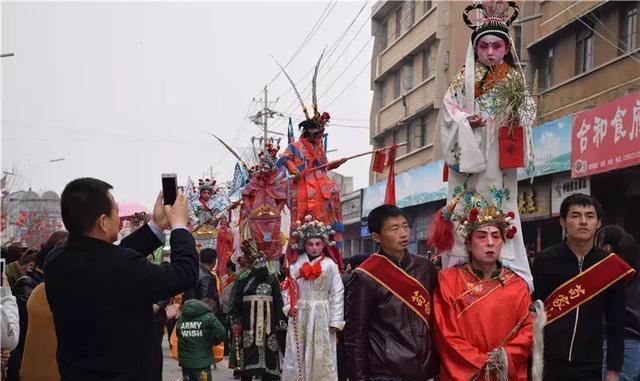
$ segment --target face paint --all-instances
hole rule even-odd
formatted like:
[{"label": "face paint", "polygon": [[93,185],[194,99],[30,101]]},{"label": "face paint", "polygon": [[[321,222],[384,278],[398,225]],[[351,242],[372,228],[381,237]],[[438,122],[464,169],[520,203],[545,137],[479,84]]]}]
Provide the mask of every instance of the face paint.
[{"label": "face paint", "polygon": [[504,59],[508,52],[508,44],[502,39],[494,35],[485,35],[477,42],[476,49],[476,53],[478,57],[478,61],[485,65],[491,67],[503,63]]},{"label": "face paint", "polygon": [[324,241],[320,238],[311,238],[306,240],[304,245],[305,247],[305,251],[309,257],[316,257],[319,255],[321,255],[324,249]]}]

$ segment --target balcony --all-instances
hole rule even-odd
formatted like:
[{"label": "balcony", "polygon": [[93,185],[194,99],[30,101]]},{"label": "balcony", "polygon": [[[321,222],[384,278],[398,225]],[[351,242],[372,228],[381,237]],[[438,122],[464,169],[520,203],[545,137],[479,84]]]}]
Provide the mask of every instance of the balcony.
[{"label": "balcony", "polygon": [[377,57],[375,77],[378,78],[393,68],[405,57],[419,48],[433,35],[436,33],[437,27],[436,17],[437,11],[437,7],[433,7],[429,12],[417,20],[415,24],[398,39],[393,42]]},{"label": "balcony", "polygon": [[433,104],[435,96],[435,76],[431,76],[430,78],[418,84],[412,89],[407,92],[402,96],[396,99],[380,110],[377,120],[376,131],[374,135],[378,135],[395,126],[400,122],[418,112]]},{"label": "balcony", "polygon": [[561,1],[550,1],[542,4],[542,8],[543,20],[535,32],[534,41],[528,46],[531,47],[544,40],[556,32],[578,21],[577,17],[581,17],[586,14],[603,5],[607,1],[577,1],[573,2]]}]

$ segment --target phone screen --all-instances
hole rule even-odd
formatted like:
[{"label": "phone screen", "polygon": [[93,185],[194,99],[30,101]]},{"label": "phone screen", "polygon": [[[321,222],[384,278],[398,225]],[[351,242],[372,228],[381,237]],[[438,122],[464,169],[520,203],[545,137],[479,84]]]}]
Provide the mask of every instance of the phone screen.
[{"label": "phone screen", "polygon": [[174,174],[162,174],[162,185],[164,201],[164,205],[174,205],[177,195],[177,176]]}]

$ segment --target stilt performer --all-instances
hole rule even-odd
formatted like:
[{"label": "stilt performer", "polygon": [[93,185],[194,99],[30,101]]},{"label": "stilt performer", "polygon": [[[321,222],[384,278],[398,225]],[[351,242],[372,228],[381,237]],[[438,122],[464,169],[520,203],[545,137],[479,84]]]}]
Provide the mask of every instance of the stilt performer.
[{"label": "stilt performer", "polygon": [[[337,168],[346,161],[345,159],[330,163],[327,161],[325,149],[325,128],[329,122],[330,116],[328,112],[319,113],[316,92],[317,75],[322,58],[322,54],[315,67],[312,83],[312,107],[313,115],[310,116],[303,100],[295,85],[282,66],[280,67],[290,82],[300,102],[305,118],[298,126],[301,131],[301,135],[298,140],[290,143],[278,162],[278,166],[284,166],[292,177],[290,190],[289,205],[291,212],[291,233],[296,227],[295,221],[302,221],[307,213],[311,213],[321,222],[331,226],[336,233],[335,237],[337,248],[341,253],[342,245],[342,233],[344,229],[340,199],[340,187],[328,177],[327,171]],[[338,258],[338,265],[342,268],[341,254]],[[295,258],[288,258],[290,264],[295,262]],[[293,251],[288,247],[288,254]]]},{"label": "stilt performer", "polygon": [[[523,239],[520,218],[517,209],[517,168],[526,166],[530,171],[533,167],[533,154],[531,142],[531,130],[536,114],[536,107],[528,91],[522,72],[517,65],[517,58],[509,32],[509,27],[518,15],[518,7],[514,1],[486,1],[475,3],[466,8],[463,15],[464,22],[473,30],[466,57],[465,68],[455,75],[445,96],[438,121],[445,164],[445,179],[448,175],[448,204],[455,197],[469,189],[476,189],[485,199],[490,200],[506,210],[514,211],[514,237],[503,245],[501,256],[501,261],[524,279],[531,290],[532,280]],[[450,267],[466,261],[468,256],[464,240],[459,236],[455,236],[453,241],[435,239],[431,241],[443,255],[443,267]],[[481,11],[482,17],[474,23],[469,19],[471,11]]]},{"label": "stilt performer", "polygon": [[205,248],[216,248],[217,231],[216,226],[221,216],[221,212],[227,208],[228,202],[226,196],[222,190],[216,187],[216,181],[208,178],[199,180],[197,188],[190,179],[186,193],[189,199],[189,219],[192,233],[195,239],[198,250]]}]

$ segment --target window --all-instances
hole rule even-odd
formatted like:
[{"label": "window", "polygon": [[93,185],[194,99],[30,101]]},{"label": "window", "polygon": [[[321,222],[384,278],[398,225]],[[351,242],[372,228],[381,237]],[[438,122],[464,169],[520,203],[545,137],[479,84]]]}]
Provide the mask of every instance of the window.
[{"label": "window", "polygon": [[431,47],[427,47],[423,52],[422,81],[423,79],[423,81],[427,79],[433,74],[432,69],[432,60]]},{"label": "window", "polygon": [[424,0],[423,3],[423,14],[426,14],[431,9],[432,5],[432,1],[430,0]]},{"label": "window", "polygon": [[413,58],[409,58],[404,67],[404,87],[405,91],[408,91],[412,89],[414,85],[414,63]]},{"label": "window", "polygon": [[546,50],[541,64],[539,78],[539,87],[543,90],[547,89],[553,86],[553,62],[554,50],[553,46],[549,46]]},{"label": "window", "polygon": [[619,44],[619,54],[623,54],[635,50],[636,46],[637,26],[637,4],[633,2],[622,8],[622,19],[620,25],[621,26]]},{"label": "window", "polygon": [[396,99],[400,97],[401,84],[400,71],[401,70],[397,70],[393,75],[393,99]]},{"label": "window", "polygon": [[426,145],[427,137],[426,124],[427,116],[423,114],[417,121],[414,125],[413,132],[413,139],[414,143],[413,143],[416,148],[423,147]]},{"label": "window", "polygon": [[517,54],[519,60],[520,59],[522,58],[522,29],[521,25],[513,25],[514,33],[514,38],[513,40],[515,53]]},{"label": "window", "polygon": [[380,85],[381,102],[381,106],[384,107],[386,106],[387,102],[387,87],[386,78]]},{"label": "window", "polygon": [[585,72],[589,70],[593,67],[593,45],[594,39],[592,30],[585,26],[584,28],[579,31],[577,38],[577,47],[576,70],[576,74],[580,74]]},{"label": "window", "polygon": [[382,50],[386,49],[388,42],[388,20],[386,20],[382,23],[381,28],[380,38],[381,40],[381,50]]},{"label": "window", "polygon": [[409,153],[409,152],[413,151],[415,142],[414,144],[412,133],[415,126],[410,122],[409,122],[406,127],[406,141],[407,143],[406,148],[406,152]]},{"label": "window", "polygon": [[395,15],[395,37],[397,40],[400,36],[402,32],[402,7],[401,7],[396,10]]},{"label": "window", "polygon": [[407,12],[406,29],[408,29],[412,27],[415,21],[415,12],[416,2],[414,1],[409,1],[404,3],[404,6],[407,7]]},{"label": "window", "polygon": [[400,128],[395,128],[393,132],[393,144],[399,144],[401,139],[401,133]]}]

